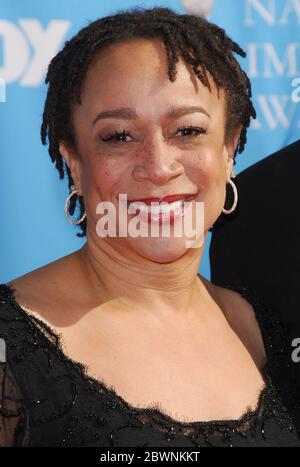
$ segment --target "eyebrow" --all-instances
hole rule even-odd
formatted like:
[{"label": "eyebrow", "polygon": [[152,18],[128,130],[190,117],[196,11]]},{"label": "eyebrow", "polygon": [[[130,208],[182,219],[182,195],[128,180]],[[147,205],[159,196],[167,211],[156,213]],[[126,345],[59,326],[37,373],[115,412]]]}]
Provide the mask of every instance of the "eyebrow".
[{"label": "eyebrow", "polygon": [[[136,112],[134,109],[123,107],[125,108],[119,108],[111,110],[107,110],[99,113],[93,121],[93,126],[99,120],[103,119],[114,118],[130,119],[130,120],[139,118]],[[204,114],[210,118],[210,116],[204,108],[200,106],[190,106],[184,105],[182,106],[176,106],[178,107],[173,106],[169,107],[165,117],[170,118],[178,118],[188,114],[199,112]]]}]

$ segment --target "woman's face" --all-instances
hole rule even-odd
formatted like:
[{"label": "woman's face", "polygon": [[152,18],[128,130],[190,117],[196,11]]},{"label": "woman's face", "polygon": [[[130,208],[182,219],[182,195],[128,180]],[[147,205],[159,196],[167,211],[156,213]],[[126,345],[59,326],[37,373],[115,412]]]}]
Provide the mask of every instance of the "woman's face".
[{"label": "woman's face", "polygon": [[[239,134],[225,143],[225,124],[226,116],[224,91],[218,92],[211,78],[212,93],[201,83],[190,68],[181,59],[177,64],[177,73],[175,82],[170,82],[167,73],[167,59],[164,45],[158,40],[133,40],[106,48],[91,64],[83,87],[81,104],[74,107],[72,117],[77,146],[75,151],[61,143],[60,150],[70,168],[74,182],[84,199],[87,216],[87,240],[91,237],[97,241],[107,241],[115,248],[132,256],[138,255],[157,262],[174,261],[186,253],[186,236],[174,237],[171,230],[171,237],[151,237],[150,224],[148,237],[130,237],[100,238],[96,232],[96,225],[101,215],[96,213],[96,207],[100,201],[111,201],[118,210],[120,192],[127,195],[128,200],[156,197],[160,198],[169,195],[186,193],[195,195],[192,208],[194,213],[197,200],[204,202],[204,230],[205,234],[219,216],[224,206],[226,193],[226,182],[230,177],[234,152]],[[99,114],[121,108],[131,109],[127,113],[113,117]],[[124,132],[124,135],[110,136],[116,132]],[[135,215],[129,213],[128,222]],[[194,129],[183,130],[191,125]],[[173,113],[168,115],[173,108]]]}]

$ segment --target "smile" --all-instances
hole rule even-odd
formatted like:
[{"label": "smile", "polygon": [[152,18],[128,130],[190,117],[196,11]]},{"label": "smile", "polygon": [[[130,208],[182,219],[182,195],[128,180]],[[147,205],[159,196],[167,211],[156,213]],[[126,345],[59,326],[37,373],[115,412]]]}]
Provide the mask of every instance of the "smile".
[{"label": "smile", "polygon": [[183,208],[185,203],[193,200],[195,196],[189,196],[180,200],[169,203],[165,201],[160,202],[162,203],[154,202],[148,204],[144,202],[139,201],[133,202],[128,202],[128,207],[131,207],[132,210],[138,210],[141,212],[152,214],[169,213],[172,211],[177,211]]},{"label": "smile", "polygon": [[145,206],[158,206],[163,205],[160,207],[166,207],[174,205],[177,203],[180,203],[194,199],[196,195],[195,194],[187,193],[189,194],[184,193],[184,194],[169,195],[161,198],[155,197],[138,199],[130,200],[127,201],[128,206],[132,205],[140,207]]},{"label": "smile", "polygon": [[182,217],[190,206],[196,195],[184,195],[184,197],[180,199],[175,201],[169,202],[163,200],[159,203],[158,201],[149,203],[138,201],[128,202],[128,206],[129,214],[137,214],[141,220],[150,223],[156,223],[160,224],[167,223],[173,224],[176,219]]}]

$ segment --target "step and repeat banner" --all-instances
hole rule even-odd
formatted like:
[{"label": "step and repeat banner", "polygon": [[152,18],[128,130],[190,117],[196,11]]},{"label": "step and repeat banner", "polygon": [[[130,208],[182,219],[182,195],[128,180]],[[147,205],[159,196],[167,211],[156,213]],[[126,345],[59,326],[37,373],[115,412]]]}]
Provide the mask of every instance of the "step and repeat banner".
[{"label": "step and repeat banner", "polygon": [[[44,80],[48,63],[70,37],[92,20],[115,13],[119,9],[137,6],[148,8],[156,6],[165,6],[181,13],[190,13],[206,17],[220,26],[247,52],[247,58],[239,60],[251,79],[255,106],[258,118],[252,122],[245,151],[237,157],[236,173],[298,139],[300,132],[300,0],[174,0],[164,1],[84,0],[0,0],[0,205],[0,283],[9,280],[70,253],[79,248],[86,241],[75,236],[78,229],[67,223],[64,214],[64,202],[68,192],[66,180],[59,180],[57,172],[50,160],[46,147],[42,146],[40,139],[40,128],[46,91]],[[200,271],[209,278],[208,249],[210,237],[208,237],[203,261]]]}]

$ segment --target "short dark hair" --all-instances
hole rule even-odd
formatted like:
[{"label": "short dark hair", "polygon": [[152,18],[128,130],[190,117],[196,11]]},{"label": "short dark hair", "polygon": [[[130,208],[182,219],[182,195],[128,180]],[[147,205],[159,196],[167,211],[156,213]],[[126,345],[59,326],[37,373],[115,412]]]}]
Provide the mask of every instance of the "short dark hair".
[{"label": "short dark hair", "polygon": [[[168,77],[172,83],[176,78],[176,65],[179,55],[186,63],[191,65],[194,73],[203,84],[211,90],[206,70],[211,74],[218,88],[224,88],[227,108],[226,131],[227,136],[234,129],[242,125],[242,130],[234,156],[234,165],[237,152],[241,153],[246,143],[246,134],[252,117],[257,117],[251,99],[252,95],[250,80],[239,64],[233,53],[245,57],[246,53],[233,41],[227,35],[223,29],[201,17],[188,14],[179,14],[168,8],[157,7],[149,9],[135,7],[127,10],[118,10],[116,14],[102,18],[90,23],[76,34],[50,62],[45,82],[49,84],[43,115],[41,130],[42,144],[46,144],[48,137],[48,149],[51,159],[58,171],[61,180],[66,170],[69,182],[69,190],[74,183],[70,170],[59,151],[59,142],[64,141],[75,147],[75,135],[72,127],[71,114],[72,103],[81,103],[81,90],[88,68],[96,54],[110,45],[134,38],[161,39],[166,47],[168,63]],[[77,195],[73,195],[68,212],[72,215],[76,208]],[[86,235],[86,219],[79,225],[82,232],[76,235],[82,237]],[[79,195],[80,218],[85,210],[83,198]]]}]

